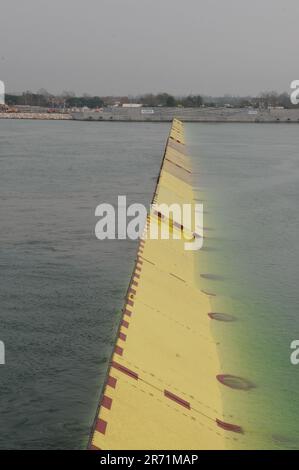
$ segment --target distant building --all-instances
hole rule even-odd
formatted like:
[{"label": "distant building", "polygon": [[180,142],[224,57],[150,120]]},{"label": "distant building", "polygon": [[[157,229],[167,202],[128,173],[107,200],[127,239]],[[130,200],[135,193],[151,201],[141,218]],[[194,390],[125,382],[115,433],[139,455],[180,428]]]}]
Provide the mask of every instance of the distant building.
[{"label": "distant building", "polygon": [[123,106],[121,107],[126,108],[140,108],[144,105],[137,103],[125,103],[121,105]]},{"label": "distant building", "polygon": [[272,109],[277,110],[285,109],[284,106],[268,106],[268,109]]},{"label": "distant building", "polygon": [[120,97],[114,96],[107,96],[102,98],[106,106],[112,106],[117,104],[118,106],[123,104],[124,103],[128,103],[129,99],[127,96]]}]

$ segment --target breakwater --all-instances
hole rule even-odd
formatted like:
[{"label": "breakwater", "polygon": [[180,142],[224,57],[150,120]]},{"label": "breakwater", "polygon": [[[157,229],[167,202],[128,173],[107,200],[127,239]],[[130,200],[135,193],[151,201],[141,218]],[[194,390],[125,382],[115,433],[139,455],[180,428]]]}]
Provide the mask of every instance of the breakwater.
[{"label": "breakwater", "polygon": [[12,113],[0,113],[0,119],[20,119],[43,120],[68,120],[98,122],[102,121],[107,122],[115,121],[120,122],[171,122],[176,118],[184,122],[190,122],[249,123],[299,123],[299,109],[279,109],[257,110],[237,108],[161,108],[107,108],[97,111],[92,110],[64,113],[32,113],[28,112],[24,113],[20,112]]},{"label": "breakwater", "polygon": [[[194,251],[185,250],[184,238],[152,239],[147,236],[150,226],[162,227],[170,221],[153,209],[148,216],[144,234],[139,244],[135,264],[127,292],[115,345],[110,361],[105,383],[101,394],[92,432],[89,448],[93,450],[136,449],[223,449],[243,438],[243,430],[239,424],[231,423],[231,417],[223,415],[221,392],[217,376],[221,371],[216,344],[210,330],[213,319],[211,315],[210,294],[201,290],[197,282]],[[192,168],[186,150],[183,125],[179,120],[174,120],[166,148],[153,199],[156,204],[195,204],[195,194],[192,183]],[[171,230],[181,232],[183,226],[173,220]]]},{"label": "breakwater", "polygon": [[42,120],[68,120],[73,119],[71,115],[67,113],[31,113],[27,112],[25,113],[19,112],[15,112],[17,113],[0,113],[0,119],[21,119]]},{"label": "breakwater", "polygon": [[145,108],[147,107],[135,108],[110,107],[112,108],[104,108],[98,111],[89,111],[75,112],[71,113],[72,119],[76,120],[93,121],[107,121],[160,122],[172,122],[174,118],[178,119],[185,122],[232,122],[249,123],[270,122],[299,123],[299,109],[281,109],[277,108],[265,109],[237,108],[189,108],[175,107],[169,108],[165,107]]}]

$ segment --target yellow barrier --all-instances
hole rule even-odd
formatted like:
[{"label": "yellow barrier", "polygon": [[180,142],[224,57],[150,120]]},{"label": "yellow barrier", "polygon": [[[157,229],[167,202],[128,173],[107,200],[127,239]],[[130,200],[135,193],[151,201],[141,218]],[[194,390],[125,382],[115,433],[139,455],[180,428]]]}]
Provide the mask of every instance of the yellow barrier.
[{"label": "yellow barrier", "polygon": [[[155,450],[168,449],[221,449],[233,446],[233,442],[244,432],[240,427],[230,423],[223,415],[220,385],[216,378],[220,371],[216,345],[210,331],[211,319],[208,314],[210,310],[209,295],[200,291],[195,279],[195,252],[184,250],[184,240],[153,240],[144,238],[140,241],[137,259],[128,290],[117,340],[102,394],[90,441],[89,448],[94,450],[135,449]],[[186,150],[183,124],[179,120],[174,120],[166,148],[153,200],[157,203],[193,203],[194,194],[192,183],[191,165]],[[147,223],[162,223],[159,218],[150,213]]]}]

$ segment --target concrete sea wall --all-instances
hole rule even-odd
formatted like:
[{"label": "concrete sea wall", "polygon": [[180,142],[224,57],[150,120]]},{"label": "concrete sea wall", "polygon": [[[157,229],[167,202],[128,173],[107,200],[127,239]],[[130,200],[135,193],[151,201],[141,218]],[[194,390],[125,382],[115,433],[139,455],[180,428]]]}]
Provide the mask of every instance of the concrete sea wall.
[{"label": "concrete sea wall", "polygon": [[21,119],[42,120],[68,120],[72,119],[71,115],[66,113],[62,114],[63,113],[31,113],[25,112],[27,113],[23,113],[17,112],[19,113],[0,113],[0,119]]},{"label": "concrete sea wall", "polygon": [[299,123],[299,109],[276,109],[258,110],[246,108],[182,108],[178,107],[170,108],[120,108],[105,108],[101,111],[94,111],[76,112],[72,113],[72,118],[76,120],[99,121],[137,121],[146,122],[171,122],[175,118],[187,122],[282,122],[294,122]]}]

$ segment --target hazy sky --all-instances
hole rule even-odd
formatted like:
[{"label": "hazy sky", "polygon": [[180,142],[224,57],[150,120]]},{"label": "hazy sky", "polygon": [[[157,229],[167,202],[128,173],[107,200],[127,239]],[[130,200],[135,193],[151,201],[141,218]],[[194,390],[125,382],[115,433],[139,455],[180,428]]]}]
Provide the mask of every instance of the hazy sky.
[{"label": "hazy sky", "polygon": [[43,87],[52,92],[67,90],[102,95],[122,95],[164,91],[176,94],[198,93],[216,95],[227,93],[236,94],[255,94],[264,90],[288,90],[291,81],[299,78],[299,71],[297,51],[299,24],[299,0],[31,0],[0,0],[0,79],[6,83],[6,91],[38,90]]}]

